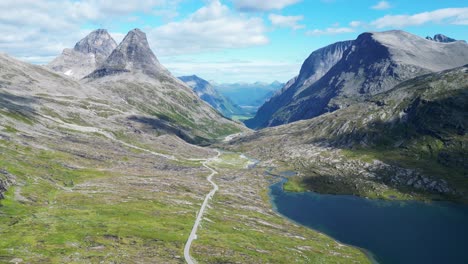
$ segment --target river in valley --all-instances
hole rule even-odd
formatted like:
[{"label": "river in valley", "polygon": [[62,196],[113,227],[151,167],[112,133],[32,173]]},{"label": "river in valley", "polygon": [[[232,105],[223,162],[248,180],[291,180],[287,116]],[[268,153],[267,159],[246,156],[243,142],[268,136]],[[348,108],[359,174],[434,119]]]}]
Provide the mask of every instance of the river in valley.
[{"label": "river in valley", "polygon": [[277,212],[298,223],[328,235],[343,243],[362,248],[371,253],[378,263],[382,264],[407,263],[415,264],[442,263],[446,264],[455,263],[468,263],[468,206],[445,202],[391,201],[373,200],[347,195],[324,195],[311,192],[301,193],[284,192],[282,188],[283,181],[270,186],[270,196]]}]

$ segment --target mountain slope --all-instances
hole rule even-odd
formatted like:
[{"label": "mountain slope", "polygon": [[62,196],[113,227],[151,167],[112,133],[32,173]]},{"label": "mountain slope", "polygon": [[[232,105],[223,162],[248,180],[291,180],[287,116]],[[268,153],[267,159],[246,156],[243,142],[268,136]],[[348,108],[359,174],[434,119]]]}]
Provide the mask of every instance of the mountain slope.
[{"label": "mountain slope", "polygon": [[201,99],[209,104],[219,112],[223,114],[226,117],[230,118],[234,115],[242,114],[242,109],[236,105],[230,100],[222,95],[207,81],[195,75],[190,76],[182,76],[178,78],[184,82],[193,89],[193,90]]},{"label": "mountain slope", "polygon": [[150,48],[145,33],[138,29],[134,29],[128,33],[124,39],[105,61],[94,71],[83,79],[83,83],[95,87],[105,94],[116,103],[128,104],[147,116],[134,119],[151,127],[165,127],[174,131],[187,141],[201,143],[219,137],[238,132],[244,129],[241,125],[235,123],[223,117],[194,94],[190,87],[170,74],[166,68],[161,65]]},{"label": "mountain slope", "polygon": [[336,43],[315,51],[306,59],[301,68],[299,75],[291,80],[278,92],[271,98],[261,106],[256,115],[253,119],[245,121],[246,125],[252,128],[258,128],[267,126],[274,113],[292,101],[306,88],[321,78],[342,58],[344,53],[353,43],[353,41],[345,41]]},{"label": "mountain slope", "polygon": [[230,144],[233,149],[250,150],[250,155],[268,162],[270,167],[272,163],[283,162],[301,172],[301,177],[292,180],[289,187],[305,189],[329,193],[351,193],[367,197],[398,198],[432,197],[468,201],[468,159],[468,137],[466,131],[468,124],[468,65],[463,67],[442,72],[425,75],[403,82],[391,90],[371,97],[344,108],[314,118],[276,127],[268,128],[238,139]]},{"label": "mountain slope", "polygon": [[[0,263],[109,263],[114,262],[135,263],[181,263],[185,243],[190,233],[201,203],[212,187],[205,178],[210,173],[201,162],[215,156],[217,151],[189,144],[177,137],[171,123],[156,122],[154,118],[134,105],[126,103],[124,91],[120,94],[96,85],[96,81],[84,80],[80,82],[38,66],[25,63],[4,55],[0,55],[0,192]],[[290,248],[300,249],[301,257],[298,261],[341,263],[348,262],[371,263],[362,251],[340,243],[311,229],[297,225],[278,215],[264,196],[271,183],[258,170],[245,168],[249,160],[239,154],[228,153],[209,164],[220,173],[212,178],[219,186],[220,190],[212,200],[191,253],[198,262],[214,263],[220,261],[234,263],[290,263]],[[155,78],[139,73],[126,72],[98,79],[129,77],[128,83],[136,82],[135,93],[142,93],[142,82],[148,82],[144,89],[155,89]],[[167,89],[191,90],[187,87],[162,80],[162,84],[169,83]],[[151,96],[144,100],[139,96],[143,103],[155,108],[164,101],[152,101]],[[255,250],[242,250],[252,248],[252,239],[263,242],[255,246]],[[210,107],[197,99],[203,107],[193,109],[201,111]],[[211,127],[220,126],[216,119],[212,119]],[[151,123],[139,122],[145,118]],[[190,100],[197,98],[192,92]],[[246,229],[239,233],[239,227]]]},{"label": "mountain slope", "polygon": [[106,59],[117,46],[117,44],[105,29],[99,29],[92,32],[77,43],[73,49],[65,49],[62,54],[47,65],[48,68],[59,73],[69,76],[75,79],[80,79],[92,72]]},{"label": "mountain slope", "polygon": [[[365,33],[360,35],[346,51],[343,55],[342,59],[338,62],[321,78],[307,87],[291,101],[277,109],[266,122],[249,124],[252,127],[273,126],[310,118],[345,107],[370,96],[387,91],[403,81],[425,74],[462,66],[468,61],[468,44],[461,41],[450,43],[442,43],[426,40],[417,36],[401,31],[389,31],[378,33]],[[259,111],[258,116],[262,116],[263,112]]]}]

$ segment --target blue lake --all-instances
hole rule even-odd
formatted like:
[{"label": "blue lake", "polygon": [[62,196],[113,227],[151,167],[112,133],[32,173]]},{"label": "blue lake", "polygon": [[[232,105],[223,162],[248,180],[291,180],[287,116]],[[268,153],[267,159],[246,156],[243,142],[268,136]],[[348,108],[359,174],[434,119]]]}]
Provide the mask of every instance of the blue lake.
[{"label": "blue lake", "polygon": [[326,234],[343,243],[362,248],[372,253],[377,262],[382,264],[407,263],[415,264],[420,263],[442,263],[446,264],[455,263],[468,263],[468,206],[444,202],[434,202],[428,203],[412,201],[408,202],[394,201],[371,200],[354,196],[342,195],[324,195],[311,192],[303,193],[294,193],[284,192],[282,188],[283,181],[270,186],[270,194],[273,204],[278,212],[288,218],[298,223]]}]

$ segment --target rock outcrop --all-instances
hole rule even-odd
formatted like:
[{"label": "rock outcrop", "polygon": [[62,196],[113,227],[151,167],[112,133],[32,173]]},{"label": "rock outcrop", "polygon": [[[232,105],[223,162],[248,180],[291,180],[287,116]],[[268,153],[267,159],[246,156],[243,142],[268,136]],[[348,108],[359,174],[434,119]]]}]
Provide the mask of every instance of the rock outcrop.
[{"label": "rock outcrop", "polygon": [[46,66],[56,72],[66,75],[75,79],[80,79],[87,75],[96,69],[99,65],[103,63],[111,53],[117,46],[115,41],[105,29],[99,29],[92,32],[76,44],[73,49],[65,49],[60,56],[59,56]]}]

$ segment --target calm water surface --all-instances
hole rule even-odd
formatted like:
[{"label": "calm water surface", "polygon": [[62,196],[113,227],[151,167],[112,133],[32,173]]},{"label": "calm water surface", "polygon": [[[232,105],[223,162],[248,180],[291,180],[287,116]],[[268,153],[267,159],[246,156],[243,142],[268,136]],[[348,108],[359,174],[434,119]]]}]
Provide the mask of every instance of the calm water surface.
[{"label": "calm water surface", "polygon": [[378,262],[383,264],[406,263],[416,264],[441,263],[447,264],[454,263],[468,263],[468,206],[436,201],[431,203],[371,200],[354,196],[342,195],[322,195],[311,192],[303,193],[294,193],[284,192],[282,188],[283,181],[272,185],[270,189],[270,195],[276,210],[283,215],[298,223],[322,232],[344,243],[359,247],[370,251]]}]

